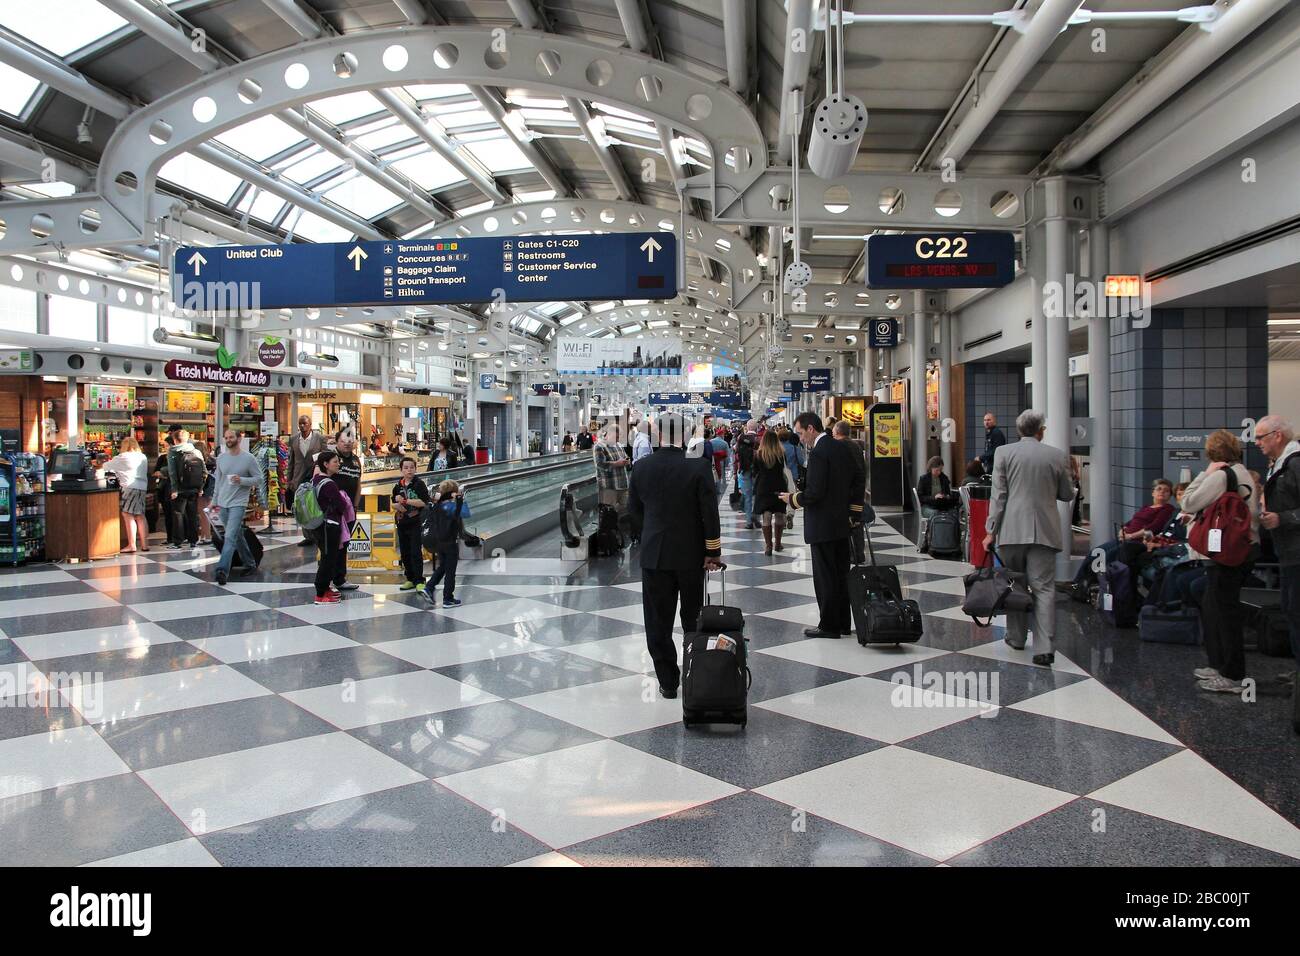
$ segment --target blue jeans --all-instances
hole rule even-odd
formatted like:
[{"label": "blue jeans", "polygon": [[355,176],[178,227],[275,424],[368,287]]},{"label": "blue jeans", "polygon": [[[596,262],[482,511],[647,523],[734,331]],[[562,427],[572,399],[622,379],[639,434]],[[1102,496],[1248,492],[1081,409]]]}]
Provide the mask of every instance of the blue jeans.
[{"label": "blue jeans", "polygon": [[219,511],[224,531],[223,547],[216,571],[229,573],[237,547],[244,567],[250,569],[255,568],[256,562],[244,536],[243,522],[246,510],[245,506],[221,507]]},{"label": "blue jeans", "polygon": [[753,519],[754,489],[752,476],[747,474],[741,474],[739,477],[739,485],[743,498],[743,509],[748,523],[752,523]]}]

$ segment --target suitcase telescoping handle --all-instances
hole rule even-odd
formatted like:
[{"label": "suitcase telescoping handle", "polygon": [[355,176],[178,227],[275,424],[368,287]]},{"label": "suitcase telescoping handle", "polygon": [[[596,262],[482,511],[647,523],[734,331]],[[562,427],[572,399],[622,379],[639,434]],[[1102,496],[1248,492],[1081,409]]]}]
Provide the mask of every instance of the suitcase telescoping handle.
[{"label": "suitcase telescoping handle", "polygon": [[[718,567],[721,584],[721,602],[725,606],[725,571],[728,566],[724,563]],[[706,607],[710,604],[707,581],[708,569],[705,570],[704,595],[704,603]]]}]

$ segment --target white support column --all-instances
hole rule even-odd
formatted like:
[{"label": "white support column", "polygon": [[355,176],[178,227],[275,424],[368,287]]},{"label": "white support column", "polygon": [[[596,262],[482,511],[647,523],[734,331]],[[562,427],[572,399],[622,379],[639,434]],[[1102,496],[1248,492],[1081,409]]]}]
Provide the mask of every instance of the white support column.
[{"label": "white support column", "polygon": [[951,394],[951,385],[953,350],[952,346],[953,320],[951,313],[945,312],[940,316],[939,351],[940,370],[939,391],[939,406],[941,453],[944,463],[944,469],[954,484],[958,484],[963,477],[964,463],[961,456],[954,453],[955,432],[952,433],[952,441],[948,440],[952,415]]},{"label": "white support column", "polygon": [[910,334],[910,347],[909,393],[913,470],[910,480],[914,483],[925,473],[925,465],[928,458],[927,451],[926,387],[925,374],[929,318],[925,311],[925,293],[917,289],[913,294],[914,298]]},{"label": "white support column", "polygon": [[[1070,446],[1069,323],[1073,308],[1068,296],[1060,295],[1064,314],[1044,316],[1046,348],[1044,366],[1035,366],[1035,405],[1047,415],[1045,442],[1067,452]],[[1069,220],[1065,218],[1065,179],[1055,178],[1044,183],[1048,197],[1045,227],[1045,280],[1059,289],[1066,290],[1071,248]],[[1057,559],[1057,580],[1069,580],[1071,529],[1071,502],[1057,502],[1064,547]]]},{"label": "white support column", "polygon": [[84,446],[80,419],[78,379],[74,376],[70,376],[67,380],[66,387],[66,422],[67,444],[70,449]]},{"label": "white support column", "polygon": [[[1095,314],[1089,318],[1088,337],[1090,416],[1093,420],[1093,433],[1089,456],[1089,495],[1091,544],[1095,549],[1109,539],[1112,522],[1110,327],[1107,304],[1099,295]],[[1094,223],[1089,230],[1089,281],[1099,288],[1109,270],[1109,227],[1102,223]]]}]

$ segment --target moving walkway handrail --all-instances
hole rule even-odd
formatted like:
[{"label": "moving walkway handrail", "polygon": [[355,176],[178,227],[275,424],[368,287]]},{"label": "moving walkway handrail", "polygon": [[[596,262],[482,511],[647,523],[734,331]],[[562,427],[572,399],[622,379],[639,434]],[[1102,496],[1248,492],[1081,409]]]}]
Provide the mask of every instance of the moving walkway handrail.
[{"label": "moving walkway handrail", "polygon": [[[560,506],[560,528],[565,547],[576,548],[580,546],[582,541],[582,530],[575,500],[574,491],[576,487],[596,482],[598,477],[594,474],[587,477],[566,483],[561,487]],[[570,526],[570,517],[574,525]]]},{"label": "moving walkway handrail", "polygon": [[[537,468],[522,469],[512,473],[468,479],[461,487],[462,492],[472,489],[490,486],[516,480],[522,477],[532,477],[536,475],[571,467],[578,462],[566,461],[547,465]],[[591,480],[595,480],[594,471]]]}]

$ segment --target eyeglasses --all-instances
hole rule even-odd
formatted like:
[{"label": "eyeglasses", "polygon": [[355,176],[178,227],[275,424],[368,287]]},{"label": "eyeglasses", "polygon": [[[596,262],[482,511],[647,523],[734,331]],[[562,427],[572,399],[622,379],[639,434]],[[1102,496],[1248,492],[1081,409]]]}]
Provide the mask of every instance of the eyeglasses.
[{"label": "eyeglasses", "polygon": [[1255,436],[1256,442],[1258,442],[1263,439],[1270,437],[1277,434],[1276,430],[1265,433],[1261,433],[1257,432]]}]

